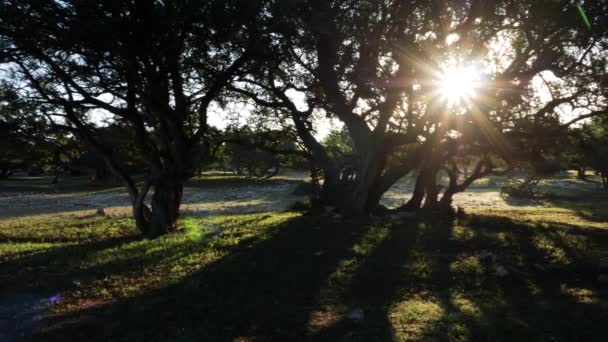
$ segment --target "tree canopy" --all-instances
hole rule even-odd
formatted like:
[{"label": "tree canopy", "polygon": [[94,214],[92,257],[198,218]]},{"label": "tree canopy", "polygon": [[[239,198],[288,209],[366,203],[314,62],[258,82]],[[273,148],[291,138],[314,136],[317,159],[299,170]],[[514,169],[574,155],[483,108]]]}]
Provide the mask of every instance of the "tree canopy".
[{"label": "tree canopy", "polygon": [[[263,15],[256,1],[194,1],[172,2],[148,1],[73,1],[3,1],[0,10],[0,41],[2,61],[9,64],[14,81],[27,85],[21,95],[44,105],[38,109],[56,128],[63,129],[86,140],[104,159],[112,171],[119,175],[128,186],[138,227],[146,234],[157,235],[172,229],[176,221],[184,181],[190,177],[205,154],[208,110],[217,101],[221,102],[222,93],[236,74],[246,72],[257,47],[258,19]],[[113,143],[101,139],[94,117],[101,112],[128,127],[140,152],[146,159],[145,182],[139,186],[125,170],[124,161],[116,157]],[[151,186],[155,189],[150,209],[143,203]]]},{"label": "tree canopy", "polygon": [[[408,205],[417,209],[425,196],[425,207],[450,206],[453,193],[463,190],[477,178],[496,172],[506,172],[518,158],[530,158],[539,152],[537,141],[542,134],[559,126],[566,127],[586,118],[606,114],[606,33],[605,29],[606,5],[598,2],[584,4],[591,29],[585,25],[575,4],[567,1],[312,1],[278,2],[271,9],[274,19],[272,48],[264,66],[257,70],[256,76],[238,79],[244,86],[236,91],[251,98],[257,105],[289,113],[296,131],[311,156],[323,171],[324,181],[320,203],[332,205],[352,214],[369,213],[375,209],[381,196],[394,182],[415,169],[419,179],[415,197]],[[353,144],[354,157],[348,173],[311,132],[319,116],[326,116],[342,122]],[[436,180],[438,172],[446,172],[450,181],[439,202]],[[458,163],[466,158],[475,160],[472,173],[464,178]],[[559,119],[564,110],[573,115],[567,122]]]}]

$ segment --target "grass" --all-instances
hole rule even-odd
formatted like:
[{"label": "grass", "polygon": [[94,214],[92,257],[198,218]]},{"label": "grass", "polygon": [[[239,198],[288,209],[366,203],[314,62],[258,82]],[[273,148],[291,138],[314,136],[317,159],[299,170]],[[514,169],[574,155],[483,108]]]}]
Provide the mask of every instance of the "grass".
[{"label": "grass", "polygon": [[114,191],[125,190],[125,187],[117,183],[109,184],[101,184],[95,185],[90,183],[90,176],[78,176],[60,177],[58,182],[54,185],[52,181],[54,177],[50,176],[38,176],[34,177],[18,176],[0,179],[0,193],[5,192],[29,192],[52,193],[71,193],[94,192]]},{"label": "grass", "polygon": [[[50,299],[45,317],[27,336],[33,340],[154,341],[249,341],[253,340],[404,341],[418,340],[447,341],[522,341],[603,341],[608,320],[608,289],[597,283],[598,266],[608,249],[608,211],[594,207],[573,209],[557,208],[525,208],[473,212],[466,218],[454,221],[413,221],[404,223],[340,221],[291,213],[265,213],[201,218],[187,217],[181,220],[182,231],[156,240],[139,240],[130,219],[91,217],[40,216],[0,221],[0,299],[27,295]],[[353,309],[361,309],[365,316],[358,322],[347,317]],[[497,276],[501,267],[508,274]]]},{"label": "grass", "polygon": [[[90,176],[78,176],[60,177],[56,184],[52,183],[54,177],[50,176],[38,176],[34,177],[18,176],[5,179],[0,179],[0,193],[5,192],[29,192],[52,193],[71,193],[121,191],[126,191],[126,187],[119,182],[112,182],[108,184],[91,184],[90,180]],[[262,186],[267,185],[290,183],[297,183],[303,180],[297,176],[280,175],[270,178],[259,178],[237,175],[231,172],[221,171],[207,171],[198,176],[194,177],[185,184],[189,187],[220,188],[225,187],[236,187],[254,185],[258,185]],[[139,183],[142,183],[142,176],[135,176],[135,180]]]},{"label": "grass", "polygon": [[289,176],[280,174],[271,178],[263,178],[249,177],[242,175],[238,175],[232,172],[222,171],[208,171],[203,173],[199,176],[195,177],[188,182],[186,186],[208,188],[213,188],[236,187],[254,185],[263,186],[290,183],[299,183],[303,181],[303,176]]}]

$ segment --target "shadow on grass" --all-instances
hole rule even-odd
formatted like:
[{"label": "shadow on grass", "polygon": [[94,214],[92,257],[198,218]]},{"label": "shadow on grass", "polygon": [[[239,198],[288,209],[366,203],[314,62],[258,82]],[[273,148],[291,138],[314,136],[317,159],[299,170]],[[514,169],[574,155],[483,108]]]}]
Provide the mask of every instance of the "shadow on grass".
[{"label": "shadow on grass", "polygon": [[608,192],[604,191],[588,191],[578,190],[576,191],[570,191],[566,193],[557,193],[553,192],[541,193],[535,198],[521,198],[503,195],[505,202],[513,207],[524,206],[539,206],[561,208],[572,210],[576,215],[585,220],[602,223],[608,222],[608,210],[605,209],[608,205]]},{"label": "shadow on grass", "polygon": [[605,203],[599,203],[592,208],[570,207],[575,210],[578,216],[586,220],[594,222],[608,222],[608,208]]},{"label": "shadow on grass", "polygon": [[[82,269],[78,267],[83,258],[88,255],[127,243],[138,240],[137,236],[126,236],[124,237],[111,238],[100,241],[92,241],[66,246],[52,247],[23,256],[13,256],[13,260],[1,263],[2,271],[0,286],[0,291],[6,293],[13,291],[41,291],[45,293],[54,293],[73,288],[73,281],[82,279],[93,278],[100,274],[88,269]],[[10,239],[15,243],[20,240]]]},{"label": "shadow on grass", "polygon": [[473,339],[513,341],[518,340],[591,341],[604,339],[599,327],[608,323],[608,292],[597,283],[597,268],[601,251],[608,247],[608,235],[606,231],[589,230],[565,224],[544,228],[514,223],[511,219],[499,218],[489,222],[479,219],[469,225],[480,233],[471,243],[489,246],[493,240],[495,256],[489,260],[488,267],[504,266],[511,274],[503,279],[496,277],[484,282],[479,295],[472,298],[479,310],[477,322],[479,330],[473,332]]},{"label": "shadow on grass", "polygon": [[[326,340],[330,341],[453,340],[501,341],[524,340],[583,341],[602,340],[608,319],[608,293],[595,282],[599,252],[608,249],[608,236],[570,227],[535,228],[504,218],[472,215],[460,221],[440,221],[412,222],[389,226],[364,224],[355,222],[335,222],[312,217],[296,217],[278,226],[266,240],[246,239],[229,248],[229,254],[175,284],[103,306],[53,318],[46,322],[49,328],[36,336],[41,340],[73,340],[84,337],[89,340],[168,341],[231,341],[238,337],[244,340]],[[348,313],[354,308],[360,308],[364,314],[360,322],[349,318]],[[120,264],[104,265],[106,272],[124,272]],[[323,317],[313,330],[311,320],[319,311]],[[151,266],[154,259],[170,255],[153,254],[145,265]],[[169,253],[189,253],[178,245]],[[499,268],[506,270],[506,274],[498,275]],[[102,246],[82,246],[95,249]],[[29,263],[42,262],[31,259]]]},{"label": "shadow on grass", "polygon": [[[83,320],[74,325],[61,324],[58,330],[51,331],[41,340],[61,340],[68,336],[94,336],[100,340],[109,339],[138,340],[145,339],[154,340],[173,339],[183,337],[206,340],[235,338],[241,335],[298,337],[304,334],[309,312],[319,288],[335,267],[337,262],[348,255],[363,226],[334,226],[328,224],[316,230],[318,224],[314,219],[298,218],[278,230],[270,239],[259,242],[245,240],[232,248],[229,255],[176,285],[149,292],[145,295],[120,302],[86,313],[92,320]],[[118,312],[129,316],[128,321],[115,319]],[[71,321],[73,317],[62,317],[61,322]],[[130,326],[126,331],[124,323]],[[322,255],[315,255],[322,250]]]}]

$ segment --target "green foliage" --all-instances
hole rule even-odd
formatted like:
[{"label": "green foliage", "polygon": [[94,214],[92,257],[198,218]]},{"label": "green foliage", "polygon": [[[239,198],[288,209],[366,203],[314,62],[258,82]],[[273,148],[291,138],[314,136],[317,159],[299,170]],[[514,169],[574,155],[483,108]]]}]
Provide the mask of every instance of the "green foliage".
[{"label": "green foliage", "polygon": [[[567,126],[585,118],[606,112],[605,74],[606,70],[606,30],[601,29],[606,7],[595,2],[584,3],[585,13],[594,32],[583,28],[576,5],[566,1],[472,1],[452,2],[424,1],[385,3],[381,1],[360,1],[345,6],[343,1],[275,2],[268,12],[277,23],[269,28],[273,38],[265,64],[255,80],[247,83],[241,92],[266,109],[266,117],[291,116],[299,136],[324,178],[320,201],[331,204],[346,213],[370,213],[376,208],[379,196],[400,178],[415,170],[420,177],[417,199],[410,207],[428,206],[450,206],[452,195],[465,189],[475,180],[492,173],[499,174],[518,166],[544,176],[556,168],[545,168],[562,151],[560,137],[567,137]],[[478,74],[472,87],[456,100],[442,88],[451,72],[459,69]],[[325,119],[335,120],[345,128],[321,143],[309,133]],[[438,185],[432,181],[440,171],[450,173],[449,190],[438,200]],[[461,166],[475,159],[475,172],[465,175]],[[569,122],[559,116],[564,110],[572,112],[573,120]],[[459,79],[455,91],[467,82]],[[330,196],[339,191],[341,196]]]},{"label": "green foliage", "polygon": [[0,86],[0,178],[17,171],[42,172],[46,162],[50,160],[54,151],[53,145],[45,135],[49,132],[44,119],[34,114],[35,107],[20,98],[18,94],[3,82]]},{"label": "green foliage", "polygon": [[[608,118],[598,118],[583,128],[583,129],[579,136],[579,146],[581,149],[581,153],[589,166],[602,174],[603,178],[608,177]],[[608,183],[604,180],[604,185],[608,188]]]},{"label": "green foliage", "polygon": [[223,132],[219,132],[221,136],[218,149],[219,153],[214,156],[222,161],[222,165],[235,172],[239,175],[244,175],[256,177],[271,177],[276,175],[281,168],[294,168],[301,169],[307,165],[305,152],[301,150],[293,133],[289,129],[283,130],[230,126]]},{"label": "green foliage", "polygon": [[351,139],[346,128],[338,130],[333,130],[323,139],[323,144],[331,155],[335,158],[347,156],[353,154],[353,144]]},{"label": "green foliage", "polygon": [[[7,79],[23,98],[38,105],[36,115],[50,120],[48,125],[82,139],[98,154],[94,159],[96,165],[100,159],[128,186],[138,228],[147,236],[158,236],[174,229],[183,184],[209,161],[209,134],[207,121],[210,109],[217,105],[223,106],[229,85],[240,76],[248,75],[258,48],[264,44],[260,29],[265,19],[261,14],[263,2],[255,1],[157,2],[85,2],[74,0],[44,2],[7,0],[0,3],[0,61],[11,76]],[[133,169],[147,177],[139,188],[132,177]],[[148,208],[143,203],[151,188],[156,198]],[[102,127],[98,121],[103,115],[109,127]]]}]

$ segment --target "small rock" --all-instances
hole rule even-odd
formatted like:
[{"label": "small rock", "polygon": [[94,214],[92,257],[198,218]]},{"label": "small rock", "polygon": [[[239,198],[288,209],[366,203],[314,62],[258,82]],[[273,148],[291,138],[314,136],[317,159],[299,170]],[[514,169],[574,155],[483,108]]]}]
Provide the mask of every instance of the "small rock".
[{"label": "small rock", "polygon": [[334,214],[332,217],[332,218],[338,220],[340,220],[344,217],[340,214]]},{"label": "small rock", "polygon": [[347,316],[350,319],[354,321],[362,321],[364,318],[364,310],[361,308],[357,307],[350,311]]},{"label": "small rock", "polygon": [[324,254],[324,252],[322,251],[318,251],[313,254],[316,256],[320,256]]},{"label": "small rock", "polygon": [[413,269],[413,265],[409,263],[404,264],[402,267],[402,268],[406,270],[409,270]]},{"label": "small rock", "polygon": [[504,266],[500,265],[496,265],[495,270],[495,272],[496,276],[501,277],[501,278],[507,276],[509,273]]},{"label": "small rock", "polygon": [[604,284],[608,284],[608,274],[600,274],[597,279],[599,283]]},{"label": "small rock", "polygon": [[96,212],[96,216],[97,215],[105,217],[107,215],[104,209],[105,208],[98,208]]}]

